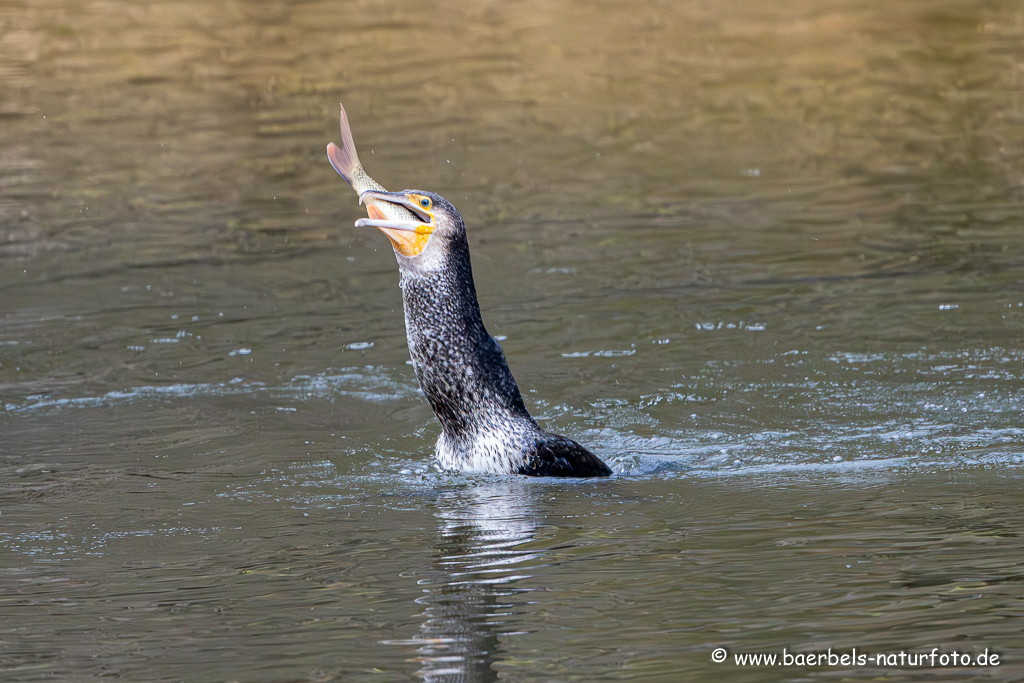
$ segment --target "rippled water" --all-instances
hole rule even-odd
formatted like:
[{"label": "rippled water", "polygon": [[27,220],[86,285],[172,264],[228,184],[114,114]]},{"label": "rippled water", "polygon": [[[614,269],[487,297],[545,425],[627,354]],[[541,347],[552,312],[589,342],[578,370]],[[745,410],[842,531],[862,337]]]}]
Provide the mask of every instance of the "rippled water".
[{"label": "rippled water", "polygon": [[[1024,8],[1012,1],[674,2],[54,2],[0,3],[0,680],[206,681],[863,680],[1022,680],[1024,390]],[[351,227],[361,208],[323,154],[337,133],[337,102],[345,101],[367,170],[388,187],[440,191],[466,216],[484,320],[503,345],[529,406],[547,427],[587,443],[617,470],[611,481],[577,482],[440,474],[430,463],[437,427],[408,366],[395,259],[380,233]],[[1000,666],[951,668],[858,666],[745,667],[711,661],[716,646],[730,652],[999,652]]]}]

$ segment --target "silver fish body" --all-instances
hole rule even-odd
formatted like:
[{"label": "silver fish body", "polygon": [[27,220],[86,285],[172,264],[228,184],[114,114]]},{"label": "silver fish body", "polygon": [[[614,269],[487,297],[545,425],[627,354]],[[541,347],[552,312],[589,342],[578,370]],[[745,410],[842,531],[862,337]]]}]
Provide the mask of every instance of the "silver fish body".
[{"label": "silver fish body", "polygon": [[417,217],[405,207],[391,202],[380,201],[370,197],[362,198],[363,193],[370,191],[386,192],[385,188],[367,174],[360,163],[346,112],[342,104],[340,114],[340,124],[342,143],[341,147],[329,142],[327,148],[328,158],[333,168],[360,196],[361,200],[367,207],[368,214],[373,218],[407,221],[419,221]]}]

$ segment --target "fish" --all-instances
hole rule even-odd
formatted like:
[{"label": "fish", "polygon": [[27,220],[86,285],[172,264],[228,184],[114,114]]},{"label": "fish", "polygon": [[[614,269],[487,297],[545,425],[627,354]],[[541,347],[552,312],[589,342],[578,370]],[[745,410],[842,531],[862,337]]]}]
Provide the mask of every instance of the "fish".
[{"label": "fish", "polygon": [[[357,227],[369,226],[376,227],[389,238],[396,253],[408,257],[420,254],[433,229],[424,219],[400,204],[388,201],[380,201],[371,195],[375,192],[386,193],[387,189],[366,173],[360,162],[345,107],[340,105],[340,126],[342,143],[340,147],[332,142],[327,145],[327,154],[332,167],[358,193],[360,203],[366,206],[369,219],[361,219],[355,223]],[[386,221],[387,227],[377,224]]]}]

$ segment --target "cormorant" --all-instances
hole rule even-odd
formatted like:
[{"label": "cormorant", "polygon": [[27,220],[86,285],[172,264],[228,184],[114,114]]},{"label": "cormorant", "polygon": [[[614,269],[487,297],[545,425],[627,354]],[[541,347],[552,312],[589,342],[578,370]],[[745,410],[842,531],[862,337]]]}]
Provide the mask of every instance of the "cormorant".
[{"label": "cormorant", "polygon": [[356,190],[370,217],[357,220],[356,227],[375,226],[390,239],[399,265],[408,344],[415,374],[443,430],[436,444],[436,457],[442,468],[474,472],[570,477],[608,476],[612,472],[604,462],[576,441],[541,429],[526,408],[499,344],[485,329],[477,300],[464,221],[454,206],[438,194],[416,190],[388,192],[365,173],[360,164],[343,108],[341,118],[343,146],[328,145],[328,155],[333,168]]}]

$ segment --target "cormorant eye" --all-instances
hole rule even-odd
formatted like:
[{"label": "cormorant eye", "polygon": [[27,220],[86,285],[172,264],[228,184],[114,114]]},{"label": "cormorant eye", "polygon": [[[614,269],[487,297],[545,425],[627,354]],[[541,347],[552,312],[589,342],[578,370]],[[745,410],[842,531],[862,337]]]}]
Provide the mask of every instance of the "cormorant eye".
[{"label": "cormorant eye", "polygon": [[431,207],[432,203],[429,198],[424,197],[419,200],[419,205],[425,209],[429,209]]}]

